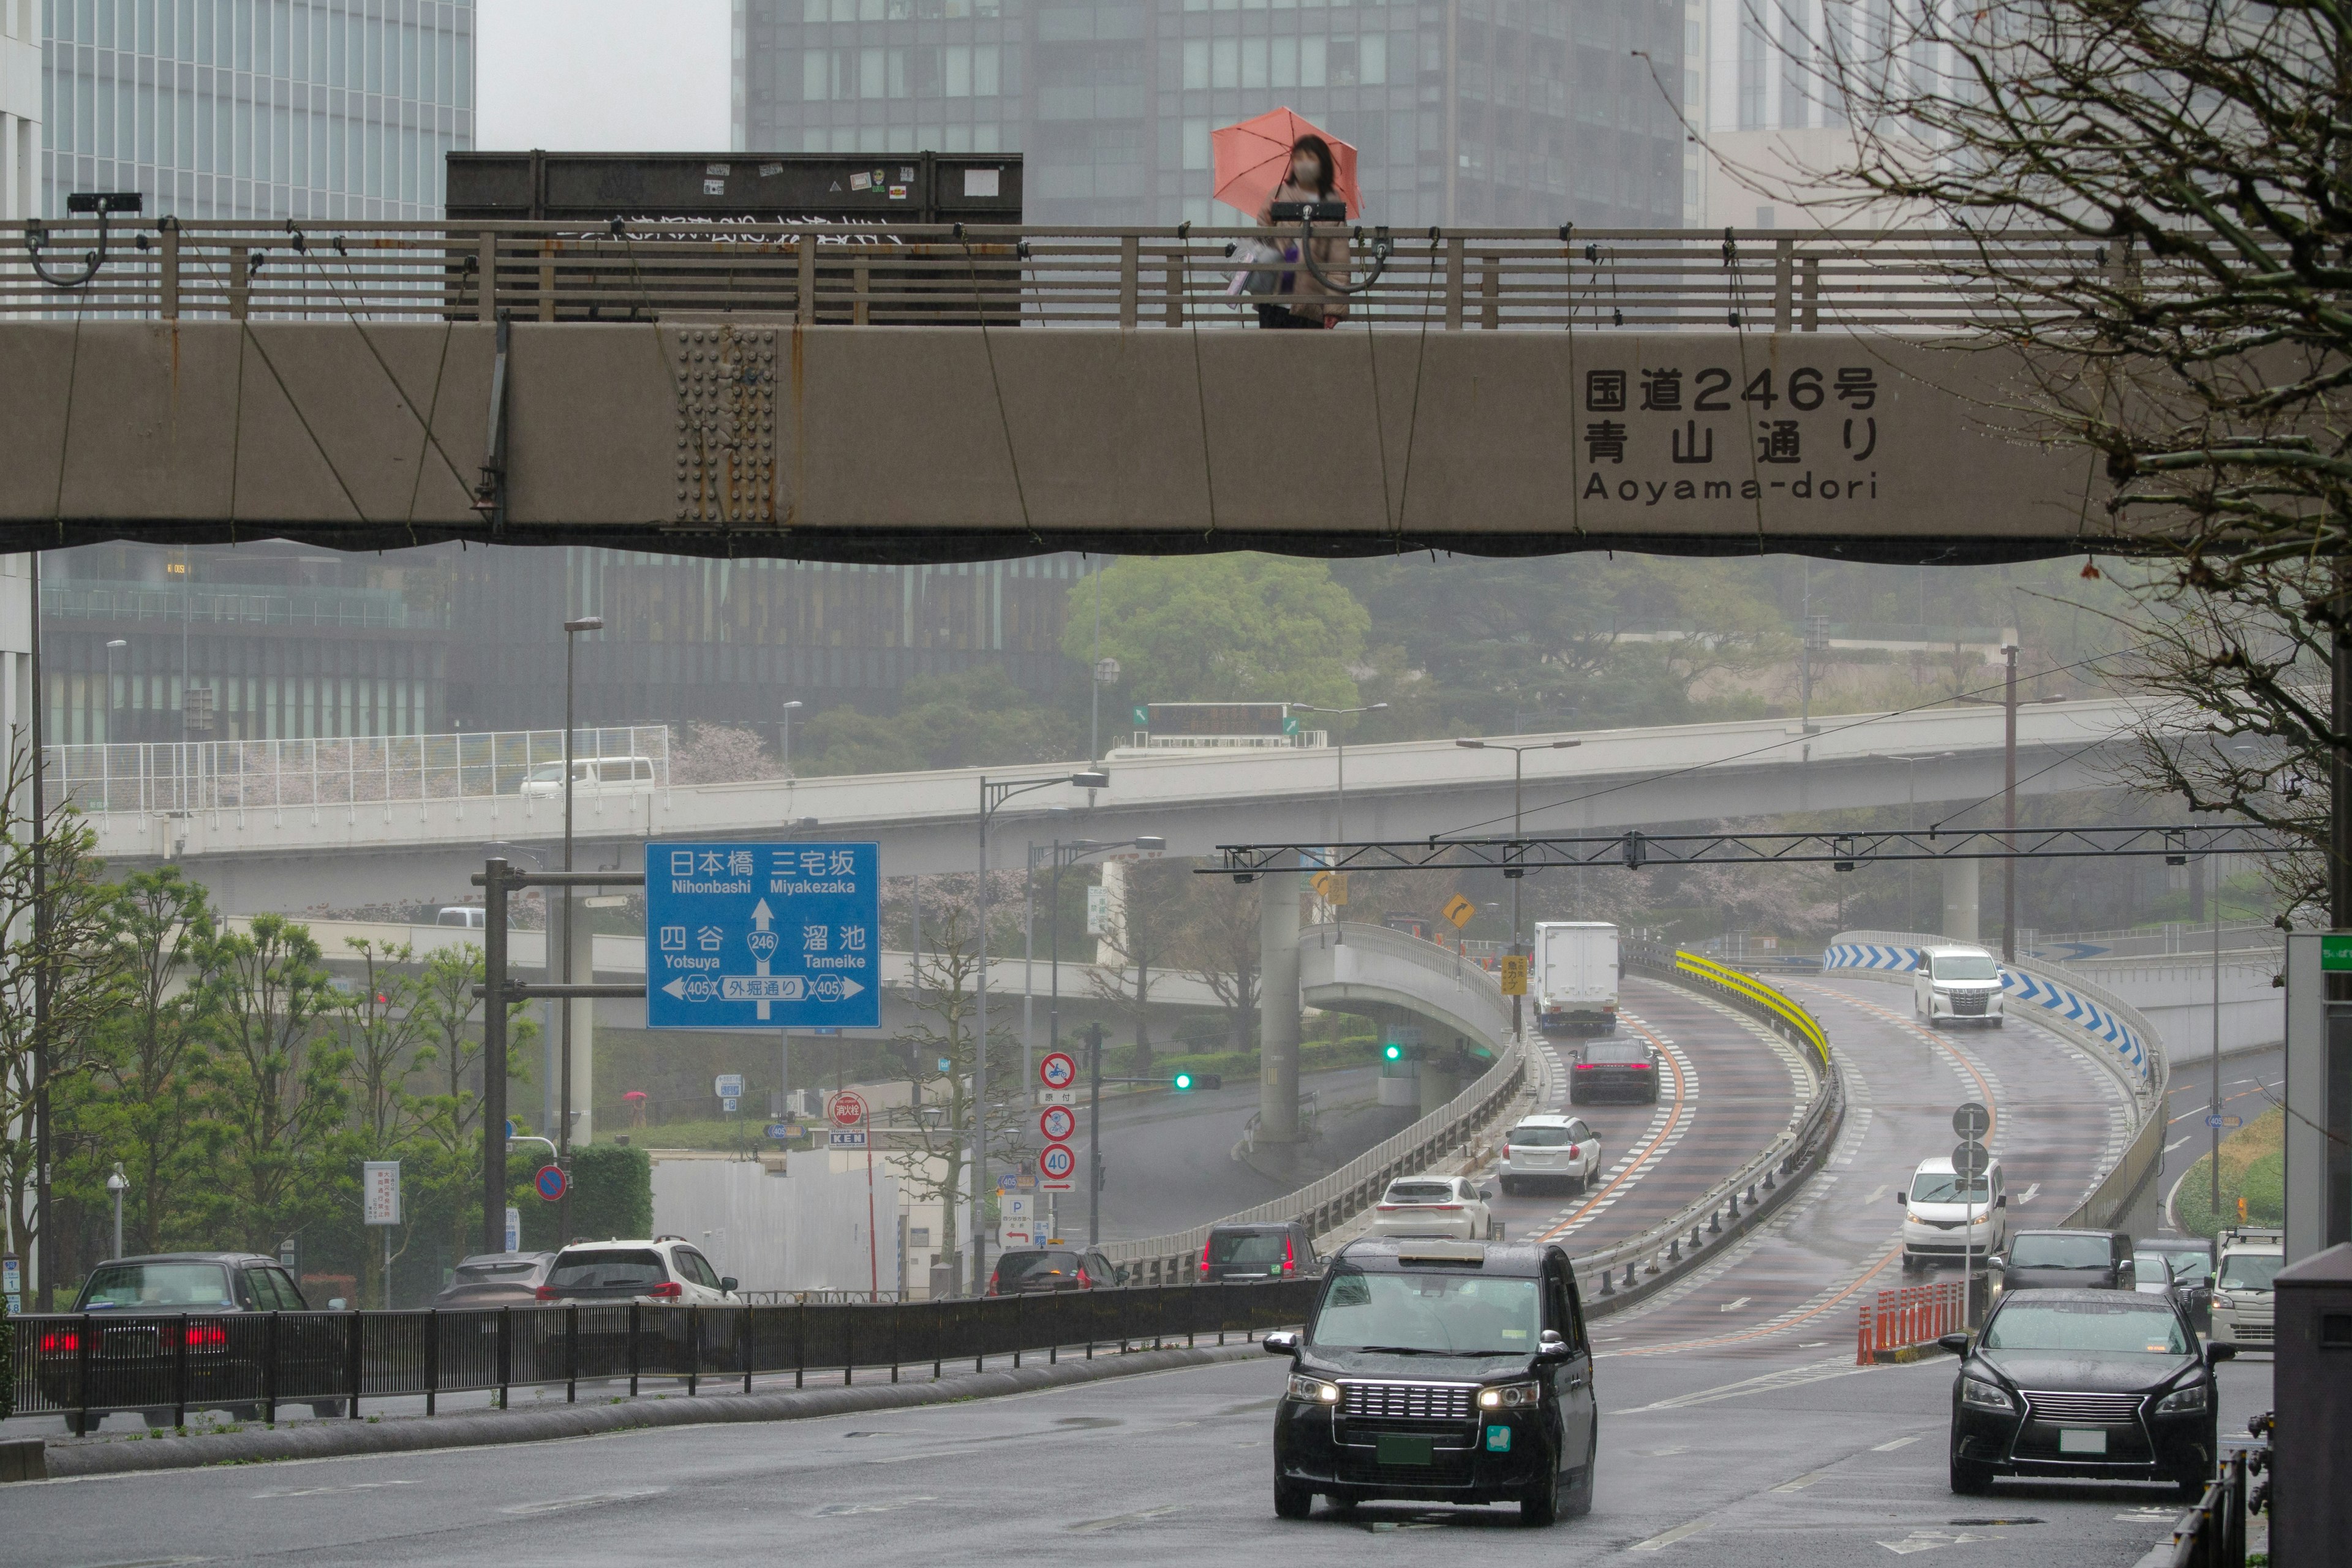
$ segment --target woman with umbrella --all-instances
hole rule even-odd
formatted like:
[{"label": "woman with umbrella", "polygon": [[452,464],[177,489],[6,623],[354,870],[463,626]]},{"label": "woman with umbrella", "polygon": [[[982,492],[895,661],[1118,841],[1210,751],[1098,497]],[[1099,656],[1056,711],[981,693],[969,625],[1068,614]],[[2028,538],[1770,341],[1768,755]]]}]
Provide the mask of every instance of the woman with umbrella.
[{"label": "woman with umbrella", "polygon": [[1306,265],[1299,240],[1275,227],[1271,210],[1276,203],[1341,200],[1354,212],[1353,148],[1332,140],[1286,108],[1215,132],[1217,198],[1255,215],[1288,267],[1275,272],[1276,299],[1256,301],[1262,327],[1316,330],[1335,326],[1346,312],[1346,296],[1331,286],[1348,284],[1349,239],[1344,230],[1312,240],[1314,268]]}]

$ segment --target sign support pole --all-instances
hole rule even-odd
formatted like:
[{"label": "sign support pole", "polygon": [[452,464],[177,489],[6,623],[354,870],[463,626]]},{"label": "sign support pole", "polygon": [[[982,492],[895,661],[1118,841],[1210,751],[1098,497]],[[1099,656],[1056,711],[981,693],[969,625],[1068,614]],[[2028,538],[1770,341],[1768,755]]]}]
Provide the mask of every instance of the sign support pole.
[{"label": "sign support pole", "polygon": [[866,1165],[868,1191],[869,1281],[869,1301],[878,1300],[878,1241],[876,1229],[876,1212],[871,1121],[869,1115],[861,1119],[861,1126],[866,1130]]},{"label": "sign support pole", "polygon": [[486,900],[483,1052],[483,1247],[486,1252],[504,1251],[503,1217],[506,1205],[508,1040],[507,986],[509,914],[506,878],[509,863],[501,857],[487,860],[482,877]]}]

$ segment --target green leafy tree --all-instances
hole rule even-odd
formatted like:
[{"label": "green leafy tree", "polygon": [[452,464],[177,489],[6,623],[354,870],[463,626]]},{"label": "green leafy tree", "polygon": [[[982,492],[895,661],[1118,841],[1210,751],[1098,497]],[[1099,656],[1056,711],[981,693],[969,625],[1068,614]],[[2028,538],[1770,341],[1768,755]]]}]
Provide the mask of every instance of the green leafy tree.
[{"label": "green leafy tree", "polygon": [[827,710],[808,721],[795,738],[795,772],[811,774],[891,772],[987,764],[1034,763],[1067,759],[1083,747],[1083,734],[1070,717],[1043,704],[1020,689],[1001,668],[991,664],[948,675],[908,680],[897,713],[879,717],[845,707]]},{"label": "green leafy tree", "polygon": [[[423,1164],[419,1184],[431,1208],[446,1216],[452,1258],[470,1254],[479,1232],[482,1090],[482,1050],[478,1003],[472,990],[486,975],[483,949],[469,943],[437,950],[428,956],[415,984],[412,1005],[421,1015],[431,1038],[419,1051],[419,1063],[428,1068],[433,1088],[416,1100],[422,1141],[429,1142],[433,1156]],[[538,1024],[525,1016],[529,1003],[511,1005],[509,1022],[510,1081],[528,1081],[527,1063],[539,1035]]]},{"label": "green leafy tree", "polygon": [[[1100,574],[1102,652],[1122,664],[1120,685],[1139,700],[1284,700],[1337,708],[1357,705],[1357,677],[1371,621],[1366,610],[1323,563],[1248,553],[1163,558],[1125,557]],[[1064,652],[1075,660],[1092,661],[1095,583],[1074,584],[1063,641]]]},{"label": "green leafy tree", "polygon": [[194,955],[215,933],[205,890],[173,866],[133,873],[123,884],[116,907],[117,940],[125,972],[123,1005],[108,1033],[104,1060],[97,1068],[89,1121],[103,1155],[122,1162],[130,1186],[125,1197],[126,1245],[143,1252],[159,1252],[177,1237],[180,1218],[186,1214],[212,1130],[198,1113],[198,1093],[209,1059],[195,995],[185,987]]},{"label": "green leafy tree", "polygon": [[[361,984],[343,1000],[341,1034],[345,1089],[352,1116],[329,1187],[336,1213],[356,1213],[362,1199],[357,1179],[362,1161],[400,1160],[410,1203],[424,1159],[436,1149],[425,1133],[430,1110],[410,1088],[414,1080],[430,1066],[436,1050],[433,1018],[422,1004],[423,979],[414,968],[412,948],[355,937],[345,943],[362,962]],[[395,1226],[391,1256],[373,1235],[360,1248],[360,1300],[391,1307],[389,1268],[406,1250],[417,1229],[412,1223]]]},{"label": "green leafy tree", "polygon": [[274,913],[253,916],[249,931],[225,931],[203,945],[199,998],[211,1047],[204,1106],[220,1138],[213,1205],[217,1241],[273,1253],[281,1236],[320,1208],[311,1196],[321,1146],[343,1123],[351,1101],[345,1079],[350,1054],[326,1026],[339,1005],[336,989],[309,929]]}]

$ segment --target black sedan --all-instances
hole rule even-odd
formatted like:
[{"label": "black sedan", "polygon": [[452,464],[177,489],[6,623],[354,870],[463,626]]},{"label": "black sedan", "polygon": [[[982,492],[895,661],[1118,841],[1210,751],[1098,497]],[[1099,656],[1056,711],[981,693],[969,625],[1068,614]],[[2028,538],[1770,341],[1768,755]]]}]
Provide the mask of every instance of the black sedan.
[{"label": "black sedan", "polygon": [[2218,1455],[2216,1363],[2235,1354],[2228,1345],[2203,1348],[2179,1305],[2168,1297],[2099,1290],[2026,1290],[2003,1297],[1979,1336],[1947,1335],[1939,1342],[1964,1359],[1953,1391],[1949,1486],[1958,1494],[1983,1494],[1998,1475],[2169,1481],[2192,1500],[2213,1474]]},{"label": "black sedan", "polygon": [[1655,1102],[1659,1098],[1661,1075],[1655,1049],[1639,1039],[1610,1038],[1592,1041],[1577,1047],[1569,1069],[1570,1100],[1580,1104],[1605,1098]]}]

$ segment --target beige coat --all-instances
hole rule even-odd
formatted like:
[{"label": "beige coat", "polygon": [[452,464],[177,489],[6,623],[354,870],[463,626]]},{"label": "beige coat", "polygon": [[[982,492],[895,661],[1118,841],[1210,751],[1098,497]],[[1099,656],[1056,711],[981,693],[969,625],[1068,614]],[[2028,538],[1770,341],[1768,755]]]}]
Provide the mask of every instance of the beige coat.
[{"label": "beige coat", "polygon": [[[1264,302],[1286,304],[1297,315],[1341,319],[1347,314],[1346,297],[1326,289],[1302,261],[1297,267],[1289,294],[1274,299],[1260,298]],[[1342,285],[1351,280],[1349,266],[1350,243],[1345,229],[1334,230],[1321,226],[1314,244],[1314,258],[1327,277]],[[1258,215],[1259,223],[1268,229],[1268,242],[1279,248],[1297,240],[1297,225],[1286,225],[1276,230],[1270,218],[1273,203],[1324,199],[1287,180],[1275,191]]]}]

